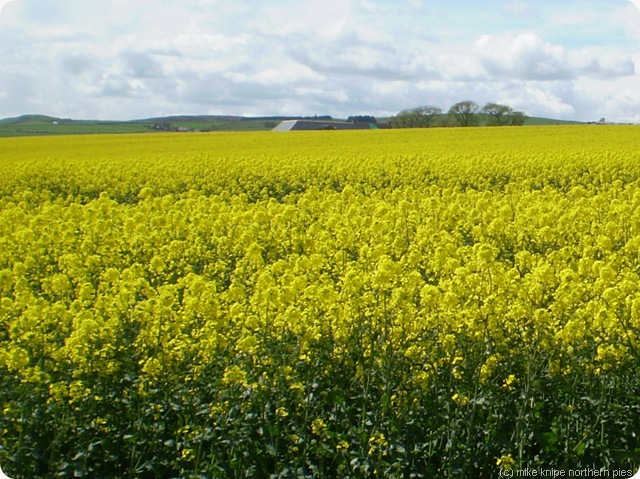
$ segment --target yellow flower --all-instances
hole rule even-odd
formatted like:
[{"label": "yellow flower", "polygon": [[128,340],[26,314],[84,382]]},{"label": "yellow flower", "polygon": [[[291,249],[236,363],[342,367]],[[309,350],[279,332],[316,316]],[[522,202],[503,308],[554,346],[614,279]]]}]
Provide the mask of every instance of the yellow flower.
[{"label": "yellow flower", "polygon": [[416,384],[423,388],[424,388],[428,387],[429,383],[430,375],[428,372],[423,370],[424,371],[418,371],[414,376],[414,380]]},{"label": "yellow flower", "polygon": [[236,385],[247,386],[247,380],[246,373],[241,368],[235,365],[226,368],[222,380],[223,384],[227,386]]},{"label": "yellow flower", "polygon": [[336,446],[336,449],[339,451],[346,451],[348,450],[350,446],[349,443],[343,440]]},{"label": "yellow flower", "polygon": [[289,388],[291,391],[297,394],[301,394],[305,392],[305,387],[302,383],[298,382],[297,382],[290,384]]},{"label": "yellow flower", "polygon": [[499,358],[495,355],[493,355],[488,357],[483,365],[482,365],[480,373],[480,382],[483,383],[487,381],[490,378],[499,362]]},{"label": "yellow flower", "polygon": [[513,389],[512,385],[516,382],[516,377],[514,374],[510,374],[504,381],[503,384],[503,388],[509,390],[507,391],[512,391]]},{"label": "yellow flower", "polygon": [[181,456],[183,460],[188,461],[192,461],[195,459],[196,455],[194,450],[190,448],[186,448],[188,449],[183,449],[181,452]]},{"label": "yellow flower", "polygon": [[250,355],[254,353],[258,344],[258,340],[252,335],[246,335],[237,342],[236,346],[236,350],[240,353],[246,353]]},{"label": "yellow flower", "polygon": [[497,459],[496,464],[498,466],[502,468],[507,470],[511,470],[516,463],[516,462],[510,454],[506,455],[504,455]]},{"label": "yellow flower", "polygon": [[164,261],[160,257],[156,256],[154,256],[151,260],[149,266],[151,270],[158,273],[163,271],[166,267],[166,265]]},{"label": "yellow flower", "polygon": [[388,441],[383,433],[377,433],[369,438],[369,446],[368,455],[373,455],[377,451],[386,449],[388,446]]},{"label": "yellow flower", "polygon": [[324,434],[326,432],[327,426],[325,422],[320,418],[317,418],[312,422],[311,427],[313,434],[320,436]]},{"label": "yellow flower", "polygon": [[453,402],[461,406],[465,406],[469,403],[469,399],[467,396],[457,393],[455,393],[452,397]]}]

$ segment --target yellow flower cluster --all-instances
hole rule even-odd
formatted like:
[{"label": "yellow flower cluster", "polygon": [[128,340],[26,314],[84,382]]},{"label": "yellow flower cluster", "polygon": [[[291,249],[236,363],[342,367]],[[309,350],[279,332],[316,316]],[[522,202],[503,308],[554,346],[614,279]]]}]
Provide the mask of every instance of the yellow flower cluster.
[{"label": "yellow flower cluster", "polygon": [[[405,367],[402,385],[395,385],[399,403],[414,390],[423,391],[446,375],[454,405],[469,407],[474,384],[495,384],[502,395],[527,384],[523,371],[510,371],[505,360],[514,354],[544,363],[548,374],[562,377],[577,371],[597,375],[611,372],[631,361],[640,344],[640,164],[637,160],[638,129],[631,127],[509,129],[300,133],[291,135],[247,134],[0,139],[0,372],[22,384],[43,386],[57,405],[96,401],[122,378],[134,375],[143,398],[166,382],[208,381],[219,389],[248,396],[281,381],[296,403],[273,408],[279,419],[292,418],[311,401],[310,380],[300,374],[323,361],[318,377],[330,374],[327,364],[354,364],[353,381],[369,384],[372,368],[384,371]],[[388,447],[384,434],[370,435],[369,453]],[[315,437],[328,434],[323,419],[315,419],[309,425]],[[195,451],[184,448],[184,460],[195,461]],[[342,438],[332,448],[350,449]],[[498,460],[506,468],[510,457]]]}]

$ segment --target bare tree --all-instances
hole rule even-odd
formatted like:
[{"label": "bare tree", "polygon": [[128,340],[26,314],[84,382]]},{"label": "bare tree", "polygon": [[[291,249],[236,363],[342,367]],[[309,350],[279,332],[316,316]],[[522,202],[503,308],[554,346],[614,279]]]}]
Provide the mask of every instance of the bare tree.
[{"label": "bare tree", "polygon": [[415,114],[420,120],[423,127],[428,127],[432,126],[435,120],[438,116],[442,114],[442,110],[437,107],[428,105],[418,107],[413,110]]},{"label": "bare tree", "polygon": [[513,109],[509,106],[489,102],[482,108],[482,112],[489,117],[489,125],[501,126],[509,124],[513,113]]},{"label": "bare tree", "polygon": [[442,110],[440,108],[433,106],[422,106],[411,109],[403,110],[394,117],[392,118],[391,123],[394,128],[427,128],[433,125],[434,122],[437,117],[442,114]]},{"label": "bare tree", "polygon": [[510,116],[509,125],[512,126],[521,126],[525,123],[527,116],[524,112],[518,111],[513,111],[511,115]]},{"label": "bare tree", "polygon": [[493,103],[488,103],[483,107],[482,112],[489,117],[488,125],[503,126],[507,125],[512,126],[519,126],[523,125],[527,117],[524,112],[518,111],[514,111],[510,106]]},{"label": "bare tree", "polygon": [[449,109],[447,115],[443,115],[443,111],[437,107],[429,105],[403,110],[390,119],[390,125],[394,128],[427,128],[433,126],[437,121],[438,126],[452,126],[456,124],[462,126],[471,126],[478,125],[486,119],[487,124],[499,126],[512,125],[516,126],[525,124],[526,116],[523,112],[513,110],[510,106],[489,102],[481,109],[475,102],[466,100],[456,103]]},{"label": "bare tree", "polygon": [[470,126],[475,125],[479,122],[477,117],[480,110],[479,105],[472,101],[467,100],[455,104],[449,109],[448,114],[453,117],[454,117],[460,126]]}]

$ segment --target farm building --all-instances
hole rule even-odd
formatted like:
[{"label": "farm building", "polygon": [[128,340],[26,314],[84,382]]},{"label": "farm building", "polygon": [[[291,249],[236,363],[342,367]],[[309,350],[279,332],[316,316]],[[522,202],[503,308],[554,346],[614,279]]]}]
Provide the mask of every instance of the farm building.
[{"label": "farm building", "polygon": [[344,130],[367,129],[378,129],[377,125],[372,123],[353,123],[336,121],[316,120],[284,120],[271,131],[289,131],[312,130]]}]

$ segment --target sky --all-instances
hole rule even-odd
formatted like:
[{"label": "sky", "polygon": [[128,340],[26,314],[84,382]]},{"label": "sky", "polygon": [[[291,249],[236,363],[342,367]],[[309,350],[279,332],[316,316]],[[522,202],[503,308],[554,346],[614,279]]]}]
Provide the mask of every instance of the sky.
[{"label": "sky", "polygon": [[178,114],[281,115],[330,115],[339,119],[354,115],[392,116],[405,109],[431,104],[445,110],[462,100],[503,103],[532,116],[589,121],[640,122],[640,9],[628,0],[297,0],[11,0],[0,0],[0,118],[36,113],[75,119],[125,120]]}]

